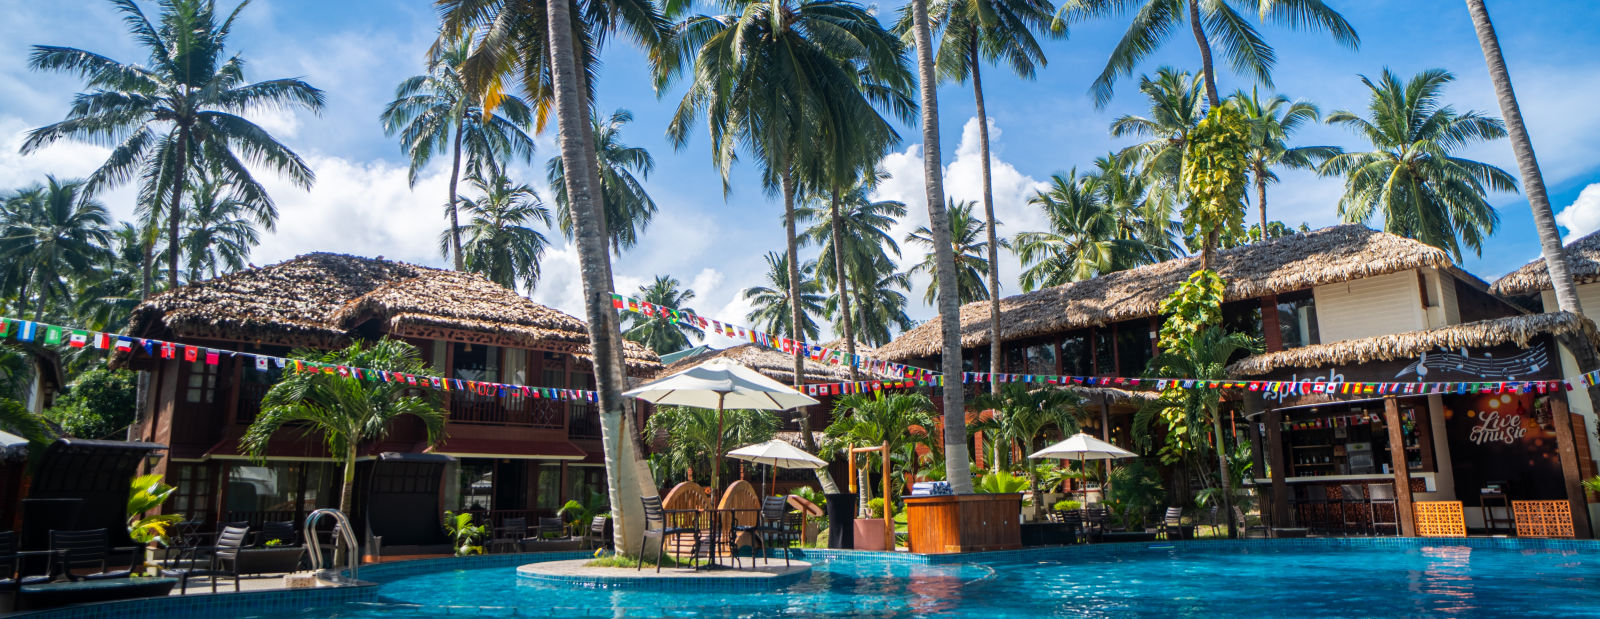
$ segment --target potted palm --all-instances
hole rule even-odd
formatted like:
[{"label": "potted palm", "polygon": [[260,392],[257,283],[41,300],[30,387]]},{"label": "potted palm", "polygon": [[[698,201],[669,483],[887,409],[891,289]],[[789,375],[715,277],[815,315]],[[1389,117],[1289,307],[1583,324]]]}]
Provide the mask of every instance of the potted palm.
[{"label": "potted palm", "polygon": [[[877,392],[872,394],[853,394],[842,397],[836,402],[832,422],[825,431],[827,438],[826,449],[835,452],[845,450],[854,445],[887,445],[890,454],[898,454],[914,448],[917,440],[912,429],[929,427],[933,422],[931,417],[932,403],[925,395]],[[853,524],[855,549],[894,550],[882,547],[886,536],[883,509],[891,509],[885,499],[872,499],[871,494],[874,464],[883,465],[880,458],[866,458],[858,469],[857,487],[860,512]],[[873,503],[881,506],[874,512]]]},{"label": "potted palm", "polygon": [[162,474],[150,474],[135,478],[131,485],[129,499],[127,504],[128,532],[131,539],[142,545],[141,565],[150,565],[150,542],[157,541],[164,545],[168,543],[166,534],[169,526],[182,520],[182,516],[177,514],[161,514],[146,516],[145,513],[156,509],[169,498],[176,488],[165,483]]}]

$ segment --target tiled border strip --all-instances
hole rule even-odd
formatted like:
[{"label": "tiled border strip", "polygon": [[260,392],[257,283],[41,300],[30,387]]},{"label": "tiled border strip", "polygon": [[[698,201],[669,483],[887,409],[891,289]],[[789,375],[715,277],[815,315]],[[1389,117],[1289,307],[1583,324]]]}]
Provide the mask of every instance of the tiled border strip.
[{"label": "tiled border strip", "polygon": [[1170,546],[1176,549],[1205,550],[1237,546],[1242,544],[1284,547],[1341,548],[1412,548],[1428,546],[1457,546],[1514,550],[1566,550],[1600,552],[1600,540],[1481,537],[1454,538],[1356,537],[1329,537],[1325,538],[1300,538],[1131,542],[1031,547],[1014,550],[951,554],[922,555],[902,552],[866,551],[816,548],[799,550],[798,555],[806,561],[863,560],[911,564],[987,563],[1055,557],[1087,552],[1115,552],[1132,547]]},{"label": "tiled border strip", "polygon": [[301,612],[314,608],[323,608],[376,600],[378,587],[374,582],[356,586],[316,588],[173,596],[88,604],[19,614],[14,616],[43,619],[167,619],[174,616],[185,617],[204,616],[227,617],[251,614],[283,614]]},{"label": "tiled border strip", "polygon": [[810,578],[812,570],[808,569],[770,577],[678,578],[665,578],[618,576],[566,576],[530,573],[518,569],[517,577],[544,584],[608,590],[731,592],[778,589]]}]

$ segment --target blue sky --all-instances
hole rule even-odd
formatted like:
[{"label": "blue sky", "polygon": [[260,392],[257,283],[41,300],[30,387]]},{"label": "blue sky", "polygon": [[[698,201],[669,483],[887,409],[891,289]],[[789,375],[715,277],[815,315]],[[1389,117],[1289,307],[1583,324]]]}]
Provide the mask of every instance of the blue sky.
[{"label": "blue sky", "polygon": [[[443,265],[435,239],[444,226],[445,166],[426,171],[414,189],[405,182],[405,160],[395,140],[384,136],[376,117],[400,79],[421,72],[423,52],[434,36],[435,18],[428,2],[255,0],[235,29],[232,51],[245,55],[251,80],[299,75],[327,92],[329,103],[323,115],[270,113],[256,119],[311,161],[320,180],[310,193],[277,181],[269,182],[284,217],[252,257],[258,265],[310,251],[335,251]],[[736,294],[763,279],[763,253],[782,250],[781,203],[761,191],[753,167],[741,163],[726,197],[709,157],[703,130],[684,148],[675,150],[663,132],[683,88],[654,92],[640,52],[615,44],[604,56],[597,109],[629,108],[636,116],[624,139],[650,149],[658,165],[646,184],[662,210],[638,247],[615,261],[619,289],[631,290],[658,274],[671,274],[697,291],[694,307],[706,315],[741,323],[747,307]],[[1591,103],[1600,97],[1599,3],[1590,0],[1488,1],[1556,209],[1568,234],[1600,229],[1600,118]],[[1029,82],[994,66],[984,73],[994,152],[996,205],[1004,234],[1042,228],[1042,218],[1024,203],[1048,178],[1128,143],[1108,136],[1110,119],[1145,110],[1133,78],[1118,82],[1115,100],[1097,110],[1086,91],[1124,27],[1118,19],[1074,25],[1068,38],[1047,43],[1048,66]],[[1364,110],[1368,95],[1357,74],[1378,75],[1386,66],[1405,76],[1437,66],[1458,76],[1444,98],[1458,109],[1499,114],[1466,10],[1459,1],[1328,0],[1349,19],[1363,39],[1359,50],[1344,49],[1325,35],[1261,27],[1279,54],[1272,91],[1312,101],[1324,110]],[[0,93],[0,189],[38,181],[47,173],[82,176],[101,162],[104,148],[68,143],[25,158],[15,152],[23,131],[60,119],[79,84],[72,77],[29,73],[25,64],[28,45],[75,45],[127,61],[142,61],[110,4],[100,0],[0,1]],[[977,128],[970,87],[951,83],[940,88],[941,132],[948,194],[959,199],[978,199]],[[1538,255],[1526,201],[1516,194],[1498,194],[1491,199],[1500,210],[1503,228],[1465,268],[1489,280]],[[1316,227],[1335,223],[1340,181],[1289,172],[1269,193],[1270,217]],[[890,176],[879,194],[908,202],[911,214],[896,232],[899,237],[927,220],[922,198],[920,130],[901,126],[903,141],[880,165]],[[576,254],[566,245],[548,253],[536,300],[579,314]],[[1139,73],[1167,65],[1194,70],[1199,58],[1192,39],[1182,30]],[[1300,133],[1298,142],[1360,148],[1364,144],[1340,128],[1315,126]],[[1508,143],[1501,141],[1472,148],[1463,154],[1516,171]],[[548,197],[542,162],[556,153],[550,136],[544,135],[533,165],[518,172]],[[115,215],[131,217],[132,193],[124,188],[103,196]],[[1005,294],[1015,293],[1016,258],[1001,254]],[[1218,83],[1224,92],[1253,86],[1249,79],[1223,70]],[[920,321],[935,313],[920,303],[924,281],[918,281],[912,316]],[[900,4],[871,4],[881,16],[892,16]]]}]

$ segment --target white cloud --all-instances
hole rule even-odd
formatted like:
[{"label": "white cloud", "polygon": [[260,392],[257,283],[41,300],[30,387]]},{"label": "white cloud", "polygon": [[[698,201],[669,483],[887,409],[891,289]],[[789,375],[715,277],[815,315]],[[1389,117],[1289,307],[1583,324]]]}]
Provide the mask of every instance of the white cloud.
[{"label": "white cloud", "polygon": [[[1040,229],[1046,224],[1042,214],[1027,204],[1027,199],[1047,184],[1023,173],[1000,157],[1002,152],[1001,131],[991,117],[989,121],[991,188],[996,217],[1001,222],[997,232],[1003,240],[1019,231]],[[895,199],[907,204],[907,215],[891,231],[898,242],[917,227],[927,225],[928,217],[924,185],[923,156],[921,145],[917,143],[900,152],[890,153],[878,165],[888,176],[874,192],[875,199]],[[953,157],[944,168],[944,189],[947,199],[974,201],[977,215],[982,216],[982,162],[978,118],[967,119]],[[1018,293],[1006,283],[1016,281],[1022,268],[1013,253],[1003,249],[999,251],[1001,295]],[[926,276],[917,276],[913,281],[911,316],[915,319],[926,319],[934,314],[933,309],[921,302],[929,281]],[[921,261],[926,253],[921,247],[902,243],[902,270]]]},{"label": "white cloud", "polygon": [[1570,242],[1575,239],[1600,229],[1600,183],[1594,183],[1585,187],[1573,202],[1555,215],[1556,222],[1569,230],[1564,242]]},{"label": "white cloud", "polygon": [[447,170],[421,176],[414,189],[408,186],[406,167],[382,161],[365,162],[314,154],[305,158],[318,177],[311,191],[305,191],[271,173],[257,172],[278,205],[279,217],[276,231],[266,234],[251,258],[257,264],[268,264],[308,252],[331,251],[435,265],[443,264],[438,249],[439,232],[446,227],[443,206],[447,201]]},{"label": "white cloud", "polygon": [[[80,142],[62,141],[28,155],[20,154],[19,149],[31,127],[18,117],[0,117],[0,191],[7,191],[43,182],[46,176],[52,174],[61,179],[83,178],[90,174],[102,164],[110,152],[109,148]],[[125,186],[102,191],[98,197],[115,218],[128,219],[132,217],[135,192],[130,184]]]}]

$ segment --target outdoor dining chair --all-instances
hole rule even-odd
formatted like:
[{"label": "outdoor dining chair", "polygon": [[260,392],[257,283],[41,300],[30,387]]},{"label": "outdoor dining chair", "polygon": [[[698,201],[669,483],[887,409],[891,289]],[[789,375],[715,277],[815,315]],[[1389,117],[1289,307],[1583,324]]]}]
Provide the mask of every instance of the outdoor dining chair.
[{"label": "outdoor dining chair", "polygon": [[[763,499],[757,524],[733,527],[733,533],[750,533],[760,548],[761,555],[766,555],[767,563],[770,564],[770,556],[767,552],[770,540],[779,540],[783,542],[786,567],[790,565],[790,530],[787,517],[788,505],[785,497],[770,496]],[[752,555],[752,568],[755,564],[756,555]]]},{"label": "outdoor dining chair", "polygon": [[1168,507],[1158,529],[1158,534],[1168,541],[1176,539],[1182,538],[1182,507]]},{"label": "outdoor dining chair", "polygon": [[163,576],[180,578],[180,594],[186,593],[188,581],[194,577],[204,577],[209,578],[213,594],[217,591],[218,580],[223,577],[233,578],[236,592],[240,590],[240,576],[238,559],[249,533],[248,527],[227,526],[218,535],[216,545],[211,549],[210,558],[204,567],[190,566],[162,571]]},{"label": "outdoor dining chair", "polygon": [[[641,535],[641,551],[647,547],[648,540],[653,537],[659,539],[656,572],[660,571],[669,541],[675,542],[678,537],[691,536],[693,540],[693,547],[697,553],[701,544],[701,528],[695,525],[697,521],[692,513],[676,513],[684,510],[675,510],[670,515],[663,507],[659,496],[641,497],[646,525]],[[642,557],[635,571],[641,569],[644,562]],[[674,517],[669,522],[669,515]]]},{"label": "outdoor dining chair", "polygon": [[511,552],[519,551],[527,535],[527,519],[523,517],[512,517],[503,519],[501,526],[495,528],[493,536],[488,547],[491,553],[503,548],[509,548]]},{"label": "outdoor dining chair", "polygon": [[1234,517],[1237,522],[1239,533],[1243,538],[1250,538],[1254,534],[1259,534],[1259,537],[1265,538],[1270,536],[1270,529],[1263,523],[1251,525],[1246,515],[1241,508],[1237,506],[1232,507]]},{"label": "outdoor dining chair", "polygon": [[[85,530],[50,530],[49,535],[50,550],[56,553],[50,559],[58,561],[61,570],[69,580],[95,580],[127,577],[131,573],[129,569],[112,570],[110,557],[114,553],[126,552],[130,556],[139,549],[132,547],[115,549],[110,546],[107,528]],[[75,575],[73,569],[99,569],[91,574]]]},{"label": "outdoor dining chair", "polygon": [[538,527],[537,534],[539,539],[562,539],[568,537],[567,526],[566,522],[558,517],[542,517],[538,519]]},{"label": "outdoor dining chair", "polygon": [[597,549],[603,547],[608,547],[612,544],[610,537],[606,535],[606,526],[609,520],[607,516],[603,515],[597,515],[593,519],[587,532],[582,539],[585,545],[585,549]]}]

